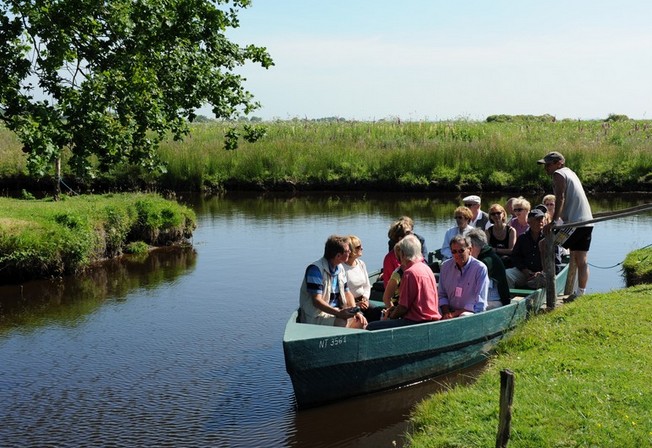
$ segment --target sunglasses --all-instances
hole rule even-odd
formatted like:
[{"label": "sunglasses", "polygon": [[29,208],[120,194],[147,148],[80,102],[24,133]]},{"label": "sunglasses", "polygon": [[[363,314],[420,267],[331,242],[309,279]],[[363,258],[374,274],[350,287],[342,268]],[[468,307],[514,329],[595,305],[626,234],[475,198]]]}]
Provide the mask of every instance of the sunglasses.
[{"label": "sunglasses", "polygon": [[464,206],[468,207],[472,207],[476,205],[477,205],[479,204],[469,203],[465,203]]},{"label": "sunglasses", "polygon": [[523,208],[514,208],[513,211],[516,212],[520,212],[524,210]]},{"label": "sunglasses", "polygon": [[495,216],[500,215],[503,213],[501,212],[490,212],[490,215]]},{"label": "sunglasses", "polygon": [[359,246],[356,246],[355,249],[358,250],[363,250],[363,248],[360,244]]},{"label": "sunglasses", "polygon": [[452,249],[451,252],[453,254],[461,254],[463,253],[468,249],[466,248],[462,249],[460,249],[458,250]]},{"label": "sunglasses", "polygon": [[547,207],[553,206],[556,204],[554,203],[545,203],[544,205]]}]

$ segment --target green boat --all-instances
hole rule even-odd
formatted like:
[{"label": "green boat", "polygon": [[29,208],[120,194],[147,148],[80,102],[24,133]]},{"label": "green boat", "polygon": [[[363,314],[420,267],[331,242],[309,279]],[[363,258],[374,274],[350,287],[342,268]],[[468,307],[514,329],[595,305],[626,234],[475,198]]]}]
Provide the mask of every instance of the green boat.
[{"label": "green boat", "polygon": [[[298,323],[298,310],[293,313],[286,326],[283,341],[286,369],[291,379],[298,408],[311,407],[351,397],[410,384],[477,364],[487,358],[501,339],[534,312],[538,311],[546,302],[546,292],[543,288],[535,290],[512,290],[513,297],[510,304],[491,310],[465,317],[389,329],[372,331]],[[556,277],[557,291],[563,291],[568,273],[567,265]],[[372,301],[377,306],[383,306],[382,302]],[[370,276],[375,280],[379,273]]]}]

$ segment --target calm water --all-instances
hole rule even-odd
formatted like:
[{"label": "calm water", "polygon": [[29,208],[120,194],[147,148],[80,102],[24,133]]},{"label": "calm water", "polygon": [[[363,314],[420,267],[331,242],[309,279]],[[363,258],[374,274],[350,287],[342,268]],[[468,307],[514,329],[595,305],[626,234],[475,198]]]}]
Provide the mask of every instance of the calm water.
[{"label": "calm water", "polygon": [[[332,233],[354,233],[363,240],[365,260],[370,268],[379,267],[387,248],[386,232],[390,221],[406,213],[416,220],[416,231],[425,237],[431,251],[439,247],[460,197],[351,197],[341,196],[298,198],[243,196],[211,199],[184,198],[198,213],[199,225],[191,248],[160,251],[147,258],[116,261],[77,278],[0,287],[0,446],[207,446],[368,447],[402,445],[406,417],[414,404],[429,394],[438,392],[441,382],[472,380],[474,372],[296,413],[290,381],[285,372],[281,342],[285,323],[298,301],[297,293],[304,267],[321,255],[326,237]],[[596,224],[590,259],[592,270],[589,293],[623,287],[619,264],[630,250],[652,244],[652,213]],[[594,211],[621,209],[652,200],[651,195],[592,199]],[[352,424],[333,430],[329,422],[339,421],[345,415]],[[493,200],[507,199],[485,197],[483,209]]]}]

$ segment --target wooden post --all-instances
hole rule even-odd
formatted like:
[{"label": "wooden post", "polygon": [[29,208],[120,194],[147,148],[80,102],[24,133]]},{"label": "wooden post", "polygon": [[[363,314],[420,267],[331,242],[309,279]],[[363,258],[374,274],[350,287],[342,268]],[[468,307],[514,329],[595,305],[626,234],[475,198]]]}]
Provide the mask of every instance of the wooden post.
[{"label": "wooden post", "polygon": [[505,369],[500,372],[501,379],[500,400],[499,425],[495,448],[506,448],[511,434],[511,425],[512,407],[514,391],[514,375],[511,370]]},{"label": "wooden post", "polygon": [[548,309],[554,309],[556,304],[557,291],[556,290],[556,280],[555,257],[555,251],[554,242],[555,236],[551,231],[544,240],[545,251],[544,258],[544,267],[543,265],[546,281],[546,305]]},{"label": "wooden post", "polygon": [[575,289],[575,285],[577,276],[577,266],[574,258],[570,258],[569,269],[567,279],[565,285],[564,294],[569,295],[573,293]]}]

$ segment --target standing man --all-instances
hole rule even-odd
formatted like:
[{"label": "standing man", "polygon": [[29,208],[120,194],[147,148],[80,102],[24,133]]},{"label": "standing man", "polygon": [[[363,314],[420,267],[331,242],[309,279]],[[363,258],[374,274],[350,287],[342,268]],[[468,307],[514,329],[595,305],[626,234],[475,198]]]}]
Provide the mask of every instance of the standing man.
[{"label": "standing man", "polygon": [[341,264],[348,259],[350,251],[348,238],[332,234],[326,241],[323,257],[309,265],[306,270],[300,291],[300,322],[304,323],[337,326],[365,327],[367,323],[359,308],[355,308],[355,300],[347,285],[347,279],[345,270]]},{"label": "standing man", "polygon": [[457,235],[449,242],[453,258],[444,262],[440,267],[439,296],[439,303],[441,307],[442,319],[447,319],[486,311],[489,282],[488,269],[483,263],[471,256],[471,243],[467,236]]},{"label": "standing man", "polygon": [[473,217],[470,223],[471,227],[479,228],[485,230],[489,227],[490,223],[489,217],[487,213],[481,210],[481,198],[476,195],[471,195],[466,197],[462,201],[464,206],[470,209],[473,215]]},{"label": "standing man", "polygon": [[[555,207],[551,222],[544,227],[544,234],[548,234],[559,218],[568,223],[587,221],[593,219],[590,205],[582,185],[576,173],[565,166],[565,158],[561,153],[552,151],[536,163],[542,164],[547,174],[552,176],[555,199]],[[588,225],[574,228],[575,229],[567,240],[560,245],[570,250],[571,259],[576,264],[578,271],[578,290],[575,295],[579,296],[584,295],[589,276],[589,270],[587,257],[590,246],[593,226]]]}]

